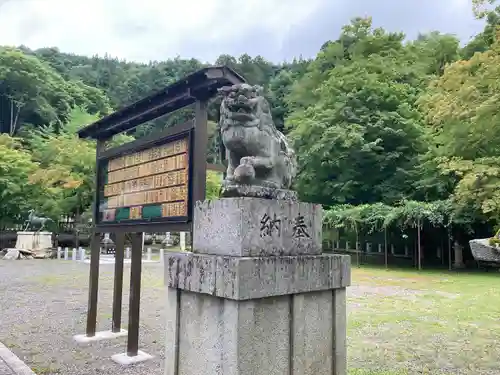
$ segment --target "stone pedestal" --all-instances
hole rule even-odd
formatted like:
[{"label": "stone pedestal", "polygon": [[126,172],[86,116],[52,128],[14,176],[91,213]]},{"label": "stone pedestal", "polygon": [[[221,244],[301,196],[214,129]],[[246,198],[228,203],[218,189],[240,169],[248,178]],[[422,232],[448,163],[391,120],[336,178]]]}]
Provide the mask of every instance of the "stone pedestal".
[{"label": "stone pedestal", "polygon": [[173,241],[172,241],[170,232],[167,232],[166,231],[164,240],[162,242],[162,246],[163,244],[166,248],[167,247],[173,246]]},{"label": "stone pedestal", "polygon": [[52,253],[52,232],[42,232],[22,231],[17,233],[17,239],[15,247],[16,249],[25,250],[32,252],[35,258],[41,258],[50,257]]},{"label": "stone pedestal", "polygon": [[323,374],[346,375],[346,300],[345,289],[350,283],[350,257],[346,255],[321,255],[321,206],[289,201],[277,201],[254,198],[225,198],[217,201],[201,203],[195,207],[193,253],[170,253],[165,256],[165,282],[167,291],[165,375],[196,375],[213,374],[226,375]]},{"label": "stone pedestal", "polygon": [[461,245],[457,242],[455,242],[453,247],[454,249],[454,263],[453,267],[458,269],[462,268],[466,267],[465,266],[463,262],[463,249]]}]

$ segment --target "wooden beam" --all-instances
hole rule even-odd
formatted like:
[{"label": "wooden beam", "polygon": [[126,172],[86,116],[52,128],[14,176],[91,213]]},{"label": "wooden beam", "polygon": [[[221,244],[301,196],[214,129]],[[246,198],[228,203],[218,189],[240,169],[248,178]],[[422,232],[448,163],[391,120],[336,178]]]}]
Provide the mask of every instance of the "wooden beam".
[{"label": "wooden beam", "polygon": [[[150,108],[143,112],[140,112],[132,116],[126,118],[118,122],[102,132],[101,137],[109,137],[132,129],[145,122],[155,119],[175,110],[191,104],[194,99],[188,96],[188,92],[186,91],[171,99],[160,104]],[[174,106],[175,103],[182,103]]]},{"label": "wooden beam", "polygon": [[92,138],[96,139],[108,137],[130,130],[141,124],[177,110],[193,103],[198,99],[206,100],[215,95],[218,88],[229,85],[240,83],[244,83],[245,79],[236,72],[227,67],[224,66],[220,67],[212,67],[204,68],[185,77],[167,87],[104,117],[82,129],[78,133],[81,138]]}]

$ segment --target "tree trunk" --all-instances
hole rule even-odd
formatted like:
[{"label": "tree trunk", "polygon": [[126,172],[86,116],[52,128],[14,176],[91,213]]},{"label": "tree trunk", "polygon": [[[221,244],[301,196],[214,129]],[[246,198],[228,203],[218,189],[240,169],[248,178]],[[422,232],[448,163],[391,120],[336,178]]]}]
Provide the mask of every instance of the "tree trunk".
[{"label": "tree trunk", "polygon": [[[14,104],[14,99],[10,99],[10,106],[11,110],[10,117],[10,123],[9,134],[10,136],[14,136],[16,132],[17,128],[17,124],[19,119],[19,116],[22,105],[20,103]],[[16,112],[14,116],[14,112],[14,105],[15,105],[16,109]]]},{"label": "tree trunk", "polygon": [[441,237],[441,265],[444,265],[444,249],[445,243],[444,245],[444,241]]},{"label": "tree trunk", "polygon": [[355,249],[356,247],[357,264],[358,269],[360,266],[360,256],[358,246],[359,238],[357,224],[355,224],[356,240]]},{"label": "tree trunk", "polygon": [[421,270],[421,225],[420,220],[418,220],[417,225],[417,231],[418,251],[417,258],[418,256],[418,270]]},{"label": "tree trunk", "polygon": [[9,131],[9,135],[12,136],[13,136],[13,132],[14,126],[13,127],[14,115],[14,106],[12,98],[10,101],[10,118]]},{"label": "tree trunk", "polygon": [[385,265],[386,270],[388,267],[388,252],[387,235],[387,228],[384,228],[384,247]]},{"label": "tree trunk", "polygon": [[74,222],[75,238],[75,246],[77,250],[79,247],[79,233],[78,226],[77,226],[80,221],[80,208],[79,206],[80,200],[78,195],[78,201],[76,209],[77,209]]},{"label": "tree trunk", "polygon": [[448,230],[448,257],[449,269],[451,272],[452,268],[452,260],[451,243],[452,241],[451,236],[451,227],[449,227]]}]

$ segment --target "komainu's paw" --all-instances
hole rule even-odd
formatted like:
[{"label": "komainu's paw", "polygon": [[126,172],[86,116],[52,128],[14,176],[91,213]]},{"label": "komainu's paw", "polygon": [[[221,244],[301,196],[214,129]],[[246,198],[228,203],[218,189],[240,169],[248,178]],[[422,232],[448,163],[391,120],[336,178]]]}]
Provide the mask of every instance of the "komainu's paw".
[{"label": "komainu's paw", "polygon": [[249,165],[253,166],[254,162],[254,157],[250,156],[246,156],[248,157],[242,157],[240,160],[240,166],[243,165]]},{"label": "komainu's paw", "polygon": [[249,164],[242,164],[237,167],[234,172],[234,176],[235,180],[242,184],[251,184],[251,183],[255,178],[255,170],[253,166]]}]

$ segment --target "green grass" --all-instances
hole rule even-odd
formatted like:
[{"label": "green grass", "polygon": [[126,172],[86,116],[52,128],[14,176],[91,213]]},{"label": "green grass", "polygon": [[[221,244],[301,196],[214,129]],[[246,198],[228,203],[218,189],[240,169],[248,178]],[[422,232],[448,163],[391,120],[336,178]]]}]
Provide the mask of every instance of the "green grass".
[{"label": "green grass", "polygon": [[61,371],[57,368],[53,367],[33,367],[32,370],[35,374],[40,375],[46,375],[59,374],[60,372]]},{"label": "green grass", "polygon": [[[348,301],[350,309],[348,327],[349,363],[352,375],[398,375],[407,373],[429,374],[454,373],[475,374],[486,373],[496,368],[500,350],[500,345],[494,345],[500,333],[500,275],[496,273],[482,274],[478,273],[434,272],[422,272],[403,270],[387,270],[370,267],[353,268],[352,277],[354,287]],[[356,368],[383,372],[355,372]]]},{"label": "green grass", "polygon": [[[483,375],[497,373],[500,348],[500,273],[474,273],[439,271],[420,271],[394,269],[388,270],[372,267],[352,268],[352,285],[348,292],[348,361],[349,375],[409,375],[418,374],[441,375]],[[82,268],[82,272],[60,273],[50,273],[24,278],[26,282],[33,282],[41,288],[55,288],[62,287],[74,290],[87,288],[89,270]],[[150,293],[163,293],[163,274],[161,268],[143,266],[142,288]],[[111,294],[113,269],[103,267],[99,285]],[[129,267],[125,267],[124,288],[129,288]],[[100,310],[103,319],[110,320],[110,314]]]}]

